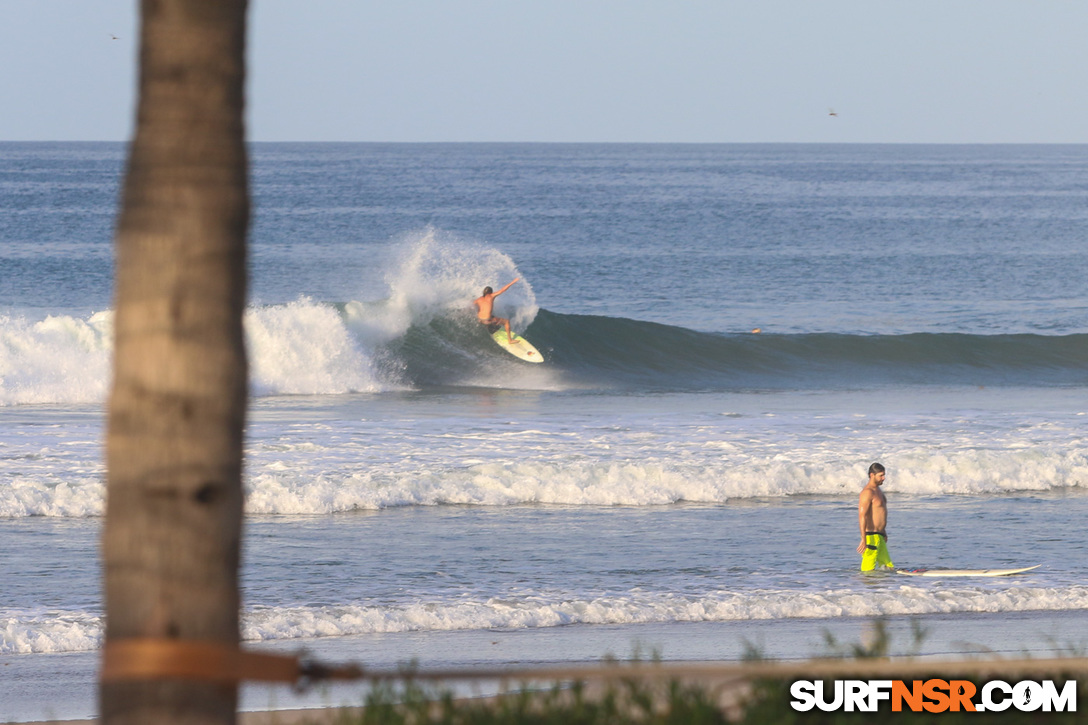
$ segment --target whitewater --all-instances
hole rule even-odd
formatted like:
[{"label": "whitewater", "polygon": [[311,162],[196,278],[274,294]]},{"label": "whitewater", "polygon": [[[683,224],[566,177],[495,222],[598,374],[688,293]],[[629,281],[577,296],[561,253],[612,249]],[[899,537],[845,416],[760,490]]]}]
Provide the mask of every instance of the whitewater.
[{"label": "whitewater", "polygon": [[[825,631],[855,641],[875,617],[904,633],[916,622],[933,633],[922,652],[1055,654],[1055,647],[1082,647],[1088,609],[1088,542],[1077,522],[1088,513],[1088,247],[1083,242],[1086,147],[986,147],[261,144],[254,146],[250,297],[244,320],[252,393],[246,435],[242,635],[249,645],[392,666],[416,656],[425,665],[585,662],[650,646],[668,660],[739,658],[752,637],[777,657],[817,654]],[[0,720],[42,717],[33,700],[61,687],[69,695],[51,715],[81,718],[92,713],[94,668],[105,627],[97,549],[106,502],[103,443],[112,351],[111,236],[124,148],[113,144],[0,144],[0,582],[0,665]],[[888,466],[889,548],[899,566],[967,568],[1043,565],[1015,578],[940,581],[858,574],[856,498],[873,460]],[[496,309],[546,357],[544,365],[526,366],[496,347],[474,318],[471,299],[516,278]]]}]

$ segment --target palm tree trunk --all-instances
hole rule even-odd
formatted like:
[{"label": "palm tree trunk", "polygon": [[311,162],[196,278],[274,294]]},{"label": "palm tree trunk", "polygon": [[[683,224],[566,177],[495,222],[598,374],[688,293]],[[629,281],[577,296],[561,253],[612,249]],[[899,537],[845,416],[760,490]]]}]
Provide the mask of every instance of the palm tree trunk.
[{"label": "palm tree trunk", "polygon": [[[246,0],[142,0],[138,120],[127,169],[116,239],[116,264],[114,382],[109,404],[107,452],[108,502],[103,545],[107,615],[106,642],[142,638],[209,641],[236,647],[239,637],[238,573],[242,506],[241,472],[247,377],[242,321],[246,295],[246,238],[249,210],[243,105]],[[150,681],[104,682],[99,692],[102,723],[234,723],[238,690],[235,683]]]}]

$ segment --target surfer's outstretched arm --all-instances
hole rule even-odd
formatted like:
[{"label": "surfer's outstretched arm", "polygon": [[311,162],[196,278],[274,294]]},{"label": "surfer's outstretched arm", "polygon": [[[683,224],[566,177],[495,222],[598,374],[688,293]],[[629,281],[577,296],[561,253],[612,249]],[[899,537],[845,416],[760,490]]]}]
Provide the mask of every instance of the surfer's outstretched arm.
[{"label": "surfer's outstretched arm", "polygon": [[508,290],[511,286],[517,282],[521,278],[515,278],[515,279],[499,290],[492,295],[497,296]]}]

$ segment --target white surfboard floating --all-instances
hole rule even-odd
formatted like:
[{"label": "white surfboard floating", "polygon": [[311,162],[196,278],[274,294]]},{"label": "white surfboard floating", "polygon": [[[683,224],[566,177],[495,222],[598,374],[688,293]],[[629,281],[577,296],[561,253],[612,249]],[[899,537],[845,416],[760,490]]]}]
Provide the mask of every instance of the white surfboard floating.
[{"label": "white surfboard floating", "polygon": [[942,577],[970,577],[974,576],[987,577],[1003,576],[1021,573],[1035,569],[1042,565],[1035,565],[1030,567],[1001,569],[895,569],[896,573],[909,576]]},{"label": "white surfboard floating", "polygon": [[504,328],[501,328],[492,334],[492,338],[500,347],[522,360],[534,363],[542,363],[543,359],[538,350],[526,340],[516,333],[512,333],[512,340],[508,340],[507,334]]}]

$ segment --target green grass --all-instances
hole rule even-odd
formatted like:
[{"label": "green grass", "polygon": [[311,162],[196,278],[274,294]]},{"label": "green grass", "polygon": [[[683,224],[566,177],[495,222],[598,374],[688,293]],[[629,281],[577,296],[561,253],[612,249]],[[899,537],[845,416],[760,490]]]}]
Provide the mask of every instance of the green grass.
[{"label": "green grass", "polygon": [[[754,682],[751,694],[734,716],[729,718],[706,689],[673,681],[660,686],[644,682],[629,681],[608,687],[594,696],[583,683],[541,691],[523,690],[506,695],[480,700],[455,699],[449,692],[441,693],[411,684],[401,688],[377,687],[371,692],[361,713],[342,715],[336,725],[714,725],[732,723],[738,725],[848,725],[878,723],[902,725],[937,723],[949,725],[995,723],[1010,725],[1050,724],[1069,725],[1086,722],[1084,711],[1070,713],[1023,713],[1013,709],[1000,713],[952,712],[938,713],[889,712],[887,702],[882,711],[874,713],[827,713],[816,710],[801,714],[790,707],[789,681],[767,679]],[[1088,689],[1081,683],[1078,695],[1078,706],[1088,697]]]},{"label": "green grass", "polygon": [[643,723],[647,725],[715,725],[729,722],[704,690],[672,682],[660,694],[640,682],[628,681],[616,686],[610,686],[598,696],[589,696],[585,683],[576,683],[568,687],[555,686],[545,691],[524,690],[492,698],[477,700],[455,699],[449,692],[436,693],[411,682],[402,688],[377,687],[368,695],[363,713],[338,720],[338,725],[596,725],[627,723]]}]

